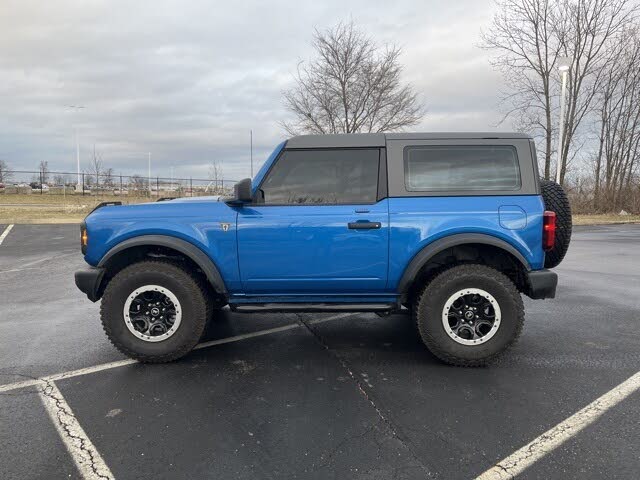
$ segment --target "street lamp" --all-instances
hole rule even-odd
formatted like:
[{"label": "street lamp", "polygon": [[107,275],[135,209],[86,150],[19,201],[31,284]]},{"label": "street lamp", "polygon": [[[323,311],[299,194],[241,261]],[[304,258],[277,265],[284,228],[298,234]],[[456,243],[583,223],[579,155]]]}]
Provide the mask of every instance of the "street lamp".
[{"label": "street lamp", "polygon": [[561,178],[562,155],[564,135],[565,113],[565,104],[567,75],[571,66],[571,57],[558,57],[558,69],[561,73],[562,80],[562,84],[560,102],[560,108],[559,131],[557,157],[556,182],[560,184]]},{"label": "street lamp", "polygon": [[[76,148],[77,172],[77,191],[81,188],[80,165],[79,142],[78,128],[77,121],[75,126]],[[69,105],[66,107],[73,109],[77,112],[86,107],[83,106]]]}]

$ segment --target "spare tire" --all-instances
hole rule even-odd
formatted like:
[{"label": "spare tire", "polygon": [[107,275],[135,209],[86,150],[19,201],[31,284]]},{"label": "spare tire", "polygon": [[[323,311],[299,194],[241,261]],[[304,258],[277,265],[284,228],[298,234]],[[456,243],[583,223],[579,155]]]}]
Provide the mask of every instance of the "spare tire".
[{"label": "spare tire", "polygon": [[553,268],[560,264],[564,257],[568,249],[570,242],[572,230],[572,217],[570,204],[567,196],[562,186],[555,182],[547,180],[540,179],[541,191],[546,210],[555,212],[556,216],[556,232],[555,245],[551,250],[547,251],[544,264],[545,268]]}]

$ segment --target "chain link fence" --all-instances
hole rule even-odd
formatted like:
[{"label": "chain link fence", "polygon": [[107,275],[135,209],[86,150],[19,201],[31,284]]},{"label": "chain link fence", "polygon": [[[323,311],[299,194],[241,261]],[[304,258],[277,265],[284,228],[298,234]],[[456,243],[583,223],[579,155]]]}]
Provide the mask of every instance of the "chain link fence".
[{"label": "chain link fence", "polygon": [[136,197],[168,198],[173,197],[188,197],[212,195],[229,195],[233,191],[233,187],[237,180],[225,179],[208,179],[186,178],[144,177],[137,175],[94,174],[65,172],[21,171],[13,170],[0,186],[0,194],[9,195],[13,194],[30,195],[72,195],[95,196]]}]

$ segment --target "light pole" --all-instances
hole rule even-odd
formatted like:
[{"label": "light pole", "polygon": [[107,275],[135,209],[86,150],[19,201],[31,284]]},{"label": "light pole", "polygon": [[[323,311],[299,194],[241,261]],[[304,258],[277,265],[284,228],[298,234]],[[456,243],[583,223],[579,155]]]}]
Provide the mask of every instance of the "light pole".
[{"label": "light pole", "polygon": [[560,104],[559,134],[558,139],[557,163],[556,176],[556,183],[561,184],[562,157],[562,152],[564,147],[563,143],[564,139],[565,109],[566,105],[565,104],[567,76],[571,66],[571,57],[558,57],[558,68],[561,73],[562,81]]},{"label": "light pole", "polygon": [[[79,138],[77,122],[76,121],[75,129],[76,149],[77,171],[77,190],[81,188],[80,165],[79,142]],[[73,109],[77,112],[80,110],[86,108],[83,106],[69,105],[66,107]]]},{"label": "light pole", "polygon": [[151,152],[148,152],[148,182],[149,194],[151,197],[151,190],[152,192],[151,185]]},{"label": "light pole", "polygon": [[250,130],[250,175],[252,179],[253,177],[253,143],[252,138],[253,138],[252,134],[252,130]]}]

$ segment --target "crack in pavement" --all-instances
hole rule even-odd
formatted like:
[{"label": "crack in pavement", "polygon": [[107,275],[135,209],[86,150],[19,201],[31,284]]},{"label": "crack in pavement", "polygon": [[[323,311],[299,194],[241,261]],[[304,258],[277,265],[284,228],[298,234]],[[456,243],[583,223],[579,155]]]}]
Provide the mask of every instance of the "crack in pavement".
[{"label": "crack in pavement", "polygon": [[410,441],[399,434],[397,428],[393,423],[376,404],[372,396],[366,390],[359,378],[355,375],[345,359],[327,344],[318,332],[312,328],[299,312],[296,316],[300,324],[307,329],[316,340],[344,369],[355,384],[360,393],[369,403],[373,408],[378,416],[388,428],[394,438],[396,438],[400,443],[410,453],[426,475],[431,478],[437,478],[437,474],[430,471],[417,454],[412,446]]},{"label": "crack in pavement", "polygon": [[79,471],[84,479],[100,479],[111,480],[115,478],[95,447],[90,440],[78,422],[73,412],[54,382],[50,380],[43,380],[40,385],[39,393],[47,411],[67,449],[71,455]]}]

